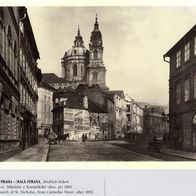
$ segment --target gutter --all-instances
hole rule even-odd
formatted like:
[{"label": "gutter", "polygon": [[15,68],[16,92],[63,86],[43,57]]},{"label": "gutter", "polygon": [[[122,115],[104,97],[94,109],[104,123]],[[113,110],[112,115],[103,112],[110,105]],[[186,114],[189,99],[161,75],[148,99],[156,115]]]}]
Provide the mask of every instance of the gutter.
[{"label": "gutter", "polygon": [[166,57],[164,54],[163,59],[164,61],[168,63],[170,63],[170,61],[166,60],[167,55]]}]

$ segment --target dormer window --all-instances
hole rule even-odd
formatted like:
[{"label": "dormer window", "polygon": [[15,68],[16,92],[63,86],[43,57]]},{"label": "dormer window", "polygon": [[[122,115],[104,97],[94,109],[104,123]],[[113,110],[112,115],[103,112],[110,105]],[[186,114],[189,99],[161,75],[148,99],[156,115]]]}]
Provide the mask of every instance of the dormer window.
[{"label": "dormer window", "polygon": [[190,58],[190,42],[189,42],[185,45],[184,50],[184,62],[187,62]]},{"label": "dormer window", "polygon": [[180,67],[181,65],[181,51],[178,51],[176,55],[176,68]]}]

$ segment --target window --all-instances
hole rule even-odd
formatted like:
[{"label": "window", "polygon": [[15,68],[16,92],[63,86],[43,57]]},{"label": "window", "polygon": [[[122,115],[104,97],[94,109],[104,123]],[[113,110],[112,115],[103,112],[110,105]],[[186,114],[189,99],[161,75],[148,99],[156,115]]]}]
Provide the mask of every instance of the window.
[{"label": "window", "polygon": [[176,104],[181,104],[181,84],[177,84],[176,87]]},{"label": "window", "polygon": [[17,80],[18,78],[18,72],[17,67],[18,69],[17,62],[17,45],[15,40],[14,45],[14,51],[13,64],[14,67],[13,68],[14,75],[16,78]]},{"label": "window", "polygon": [[0,55],[3,55],[3,51],[4,41],[4,30],[3,26],[4,20],[4,15],[2,7],[0,10]]},{"label": "window", "polygon": [[93,81],[96,82],[97,80],[97,72],[93,72]]},{"label": "window", "polygon": [[194,55],[196,55],[196,36],[194,39]]},{"label": "window", "polygon": [[131,119],[131,115],[129,114],[127,114],[127,121],[129,121],[130,123]]},{"label": "window", "polygon": [[83,66],[81,66],[81,77],[83,74]]},{"label": "window", "polygon": [[7,35],[7,59],[8,67],[11,68],[12,64],[11,60],[12,58],[12,35],[10,26],[8,26]]},{"label": "window", "polygon": [[190,79],[188,79],[184,81],[184,102],[186,102],[190,100]]},{"label": "window", "polygon": [[194,76],[194,97],[196,100],[196,73]]},{"label": "window", "polygon": [[23,58],[22,49],[20,48],[19,52],[19,56],[20,60],[19,58],[20,65],[22,68],[23,62]]},{"label": "window", "polygon": [[76,63],[73,67],[73,76],[77,76],[77,66]]},{"label": "window", "polygon": [[181,51],[178,51],[176,55],[176,68],[180,67],[181,65]]},{"label": "window", "polygon": [[190,58],[190,42],[189,42],[185,45],[185,49],[184,47],[185,51],[184,56],[184,60],[185,62],[189,60]]},{"label": "window", "polygon": [[127,112],[130,112],[130,106],[131,105],[127,104]]},{"label": "window", "polygon": [[96,49],[95,51],[94,49],[93,54],[94,59],[97,59],[98,57],[98,53]]}]

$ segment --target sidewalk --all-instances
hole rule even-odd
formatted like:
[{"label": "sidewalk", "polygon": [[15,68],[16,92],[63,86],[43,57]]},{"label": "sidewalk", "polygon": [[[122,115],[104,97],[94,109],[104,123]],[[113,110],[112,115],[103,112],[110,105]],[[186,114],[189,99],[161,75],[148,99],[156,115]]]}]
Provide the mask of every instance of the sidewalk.
[{"label": "sidewalk", "polygon": [[4,161],[5,162],[36,162],[34,161],[40,162],[44,162],[46,161],[48,152],[49,146],[46,142],[45,138],[39,138],[39,140],[38,144],[28,148],[28,149],[25,150]]},{"label": "sidewalk", "polygon": [[[191,161],[196,161],[196,152],[191,152],[179,150],[171,149],[169,148],[168,144],[166,145],[162,145],[160,154],[161,153],[174,156],[181,158],[189,159]],[[137,144],[132,144],[132,149],[133,149],[138,151],[139,149],[139,153],[140,153],[144,154],[142,153],[146,152],[146,148],[147,144],[143,143],[135,143]],[[131,144],[130,141],[125,141],[130,144]],[[138,146],[139,144],[139,148]]]},{"label": "sidewalk", "polygon": [[196,153],[192,152],[178,150],[168,149],[162,149],[161,152],[166,154],[173,155],[179,157],[190,159],[190,161],[196,160]]}]

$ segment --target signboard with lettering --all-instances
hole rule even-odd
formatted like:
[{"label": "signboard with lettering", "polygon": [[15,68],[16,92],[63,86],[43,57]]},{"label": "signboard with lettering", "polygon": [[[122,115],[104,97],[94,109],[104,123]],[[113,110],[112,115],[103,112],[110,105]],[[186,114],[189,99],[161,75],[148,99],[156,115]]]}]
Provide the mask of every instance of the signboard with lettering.
[{"label": "signboard with lettering", "polygon": [[64,121],[74,121],[74,113],[73,109],[65,108],[64,109]]},{"label": "signboard with lettering", "polygon": [[89,115],[88,111],[84,110],[74,109],[68,108],[64,108],[64,131],[72,131],[80,133],[80,132],[89,130],[89,129],[90,122]]}]

